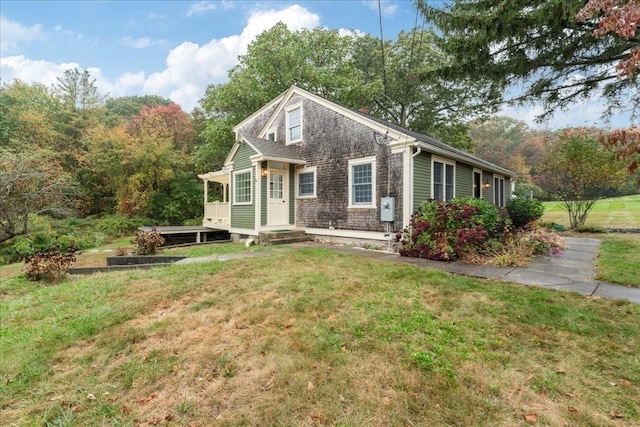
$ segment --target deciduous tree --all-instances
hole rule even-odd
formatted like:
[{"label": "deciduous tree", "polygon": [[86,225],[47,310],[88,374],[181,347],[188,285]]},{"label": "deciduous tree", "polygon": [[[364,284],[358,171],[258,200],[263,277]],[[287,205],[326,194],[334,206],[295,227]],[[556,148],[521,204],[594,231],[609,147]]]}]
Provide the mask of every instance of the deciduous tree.
[{"label": "deciduous tree", "polygon": [[73,190],[72,182],[69,176],[64,172],[55,155],[51,151],[35,148],[19,152],[0,148],[0,242],[28,232],[28,215],[34,213],[52,212],[57,210],[70,212],[69,197]]},{"label": "deciduous tree", "polygon": [[640,48],[636,35],[637,28],[640,23],[640,0],[589,0],[585,6],[581,9],[577,16],[578,22],[586,22],[590,20],[597,22],[598,27],[591,33],[598,38],[613,33],[614,35],[626,40],[635,41],[636,46],[631,48],[627,56],[622,58],[616,67],[619,77],[623,77],[632,78],[640,66]]},{"label": "deciduous tree", "polygon": [[615,159],[614,154],[606,150],[598,141],[596,132],[582,128],[565,130],[559,133],[556,141],[549,141],[549,147],[536,179],[536,183],[559,199],[568,213],[571,227],[576,228],[584,225],[590,211],[598,200],[606,197],[611,190],[619,188],[623,183],[625,176],[624,172]]}]

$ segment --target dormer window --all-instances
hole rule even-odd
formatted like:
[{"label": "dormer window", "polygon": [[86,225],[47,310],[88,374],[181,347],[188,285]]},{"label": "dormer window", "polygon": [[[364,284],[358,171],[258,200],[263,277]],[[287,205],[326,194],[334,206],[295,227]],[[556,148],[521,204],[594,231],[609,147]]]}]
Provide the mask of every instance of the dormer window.
[{"label": "dormer window", "polygon": [[286,138],[286,143],[289,144],[298,142],[302,141],[302,106],[298,106],[290,109],[286,112],[286,129],[287,133]]}]

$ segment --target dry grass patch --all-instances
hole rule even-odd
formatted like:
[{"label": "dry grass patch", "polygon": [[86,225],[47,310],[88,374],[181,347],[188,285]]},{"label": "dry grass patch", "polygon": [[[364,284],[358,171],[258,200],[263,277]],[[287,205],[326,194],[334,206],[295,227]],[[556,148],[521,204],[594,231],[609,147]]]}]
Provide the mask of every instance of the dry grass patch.
[{"label": "dry grass patch", "polygon": [[233,262],[175,266],[157,270],[98,275],[58,287],[58,311],[71,310],[64,304],[71,294],[102,286],[105,290],[89,299],[74,299],[77,309],[91,312],[105,305],[120,307],[128,313],[117,322],[93,316],[98,326],[93,332],[64,342],[46,340],[49,351],[37,360],[53,367],[50,371],[32,377],[18,358],[37,346],[31,339],[17,340],[19,325],[32,325],[35,337],[70,332],[63,316],[51,316],[56,326],[31,321],[38,307],[29,300],[44,301],[38,291],[6,305],[9,324],[3,323],[3,332],[9,339],[9,357],[2,361],[2,376],[10,375],[10,381],[3,381],[1,409],[9,424],[98,425],[102,424],[227,426],[248,425],[462,425],[525,426],[524,415],[537,415],[540,425],[634,425],[640,417],[639,311],[638,306],[461,277],[399,264],[385,263],[319,250],[306,250]]}]

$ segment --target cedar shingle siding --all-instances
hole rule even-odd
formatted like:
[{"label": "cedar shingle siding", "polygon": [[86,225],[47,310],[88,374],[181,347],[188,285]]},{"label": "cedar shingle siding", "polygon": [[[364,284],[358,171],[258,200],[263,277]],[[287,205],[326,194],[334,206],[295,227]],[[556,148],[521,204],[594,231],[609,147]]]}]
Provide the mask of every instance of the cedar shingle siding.
[{"label": "cedar shingle siding", "polygon": [[[316,198],[296,200],[297,209],[296,225],[314,228],[327,228],[331,226],[340,229],[371,231],[385,231],[385,224],[380,221],[380,198],[388,195],[396,198],[396,218],[401,220],[402,170],[401,166],[402,158],[401,154],[391,154],[388,146],[376,144],[371,129],[317,103],[304,99],[302,103],[303,119],[303,141],[289,145],[300,157],[307,160],[305,167],[317,167],[317,178]],[[375,199],[376,209],[364,208],[348,208],[349,189],[348,185],[349,169],[348,160],[376,156],[376,182]],[[278,141],[284,143],[286,132],[285,108],[274,124],[277,129]],[[287,105],[297,105],[302,100],[298,97],[293,97]],[[388,164],[392,163],[392,172],[388,180]],[[295,178],[290,187],[295,195]],[[390,181],[389,192],[387,195],[387,185]]]}]

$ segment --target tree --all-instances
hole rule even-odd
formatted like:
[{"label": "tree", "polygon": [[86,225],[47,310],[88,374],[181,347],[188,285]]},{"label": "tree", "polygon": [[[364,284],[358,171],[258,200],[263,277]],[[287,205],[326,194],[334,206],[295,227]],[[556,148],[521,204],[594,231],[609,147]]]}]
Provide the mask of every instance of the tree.
[{"label": "tree", "polygon": [[431,31],[418,29],[400,33],[396,41],[385,41],[383,50],[380,39],[370,36],[342,35],[336,30],[317,29],[292,32],[284,24],[280,23],[257,37],[235,68],[230,71],[228,83],[208,87],[201,106],[211,120],[204,134],[208,144],[199,148],[196,158],[198,164],[220,165],[233,143],[232,127],[287,89],[293,84],[335,102],[357,110],[363,110],[374,116],[413,130],[431,135],[460,148],[470,150],[472,146],[464,121],[470,116],[463,98],[469,103],[473,100],[485,106],[481,93],[471,96],[472,91],[463,90],[459,82],[453,83],[433,73],[439,64],[448,59],[434,44],[435,36]]},{"label": "tree", "polygon": [[124,120],[125,121],[129,120],[138,114],[139,114],[143,106],[151,107],[155,107],[159,105],[167,106],[173,103],[171,100],[157,95],[145,95],[141,96],[127,96],[107,99],[104,105],[105,107],[105,121],[108,125],[113,126]]},{"label": "tree", "polygon": [[484,100],[471,95],[473,91],[466,90],[467,81],[463,87],[435,74],[435,70],[448,60],[446,56],[435,44],[436,36],[432,31],[416,28],[408,32],[401,31],[395,41],[386,41],[383,48],[379,39],[367,35],[356,40],[356,50],[353,58],[354,64],[362,73],[366,82],[374,83],[375,92],[371,101],[365,106],[372,115],[406,128],[438,138],[460,149],[472,151],[474,143],[468,134],[468,127],[462,122],[470,117],[472,108],[477,113],[482,110],[481,106],[485,105]]},{"label": "tree", "polygon": [[[623,129],[618,129],[606,134],[601,134],[599,139],[605,146],[613,150],[616,154],[616,159],[630,162],[627,167],[628,174],[633,174],[639,166],[640,158],[640,127],[633,127],[635,128]],[[640,175],[638,178],[638,182],[640,185]]]},{"label": "tree", "polygon": [[39,83],[28,84],[16,79],[10,85],[3,85],[0,89],[0,147],[16,150],[27,150],[36,147],[58,150],[57,144],[61,141],[61,136],[56,129],[56,115],[59,105],[55,98],[47,87]]},{"label": "tree", "polygon": [[69,196],[72,192],[71,178],[63,171],[53,152],[47,150],[34,148],[20,152],[0,148],[0,242],[28,232],[28,214],[61,211],[70,212]]},{"label": "tree", "polygon": [[489,103],[496,105],[506,100],[515,103],[541,103],[545,111],[538,118],[542,120],[559,110],[579,100],[601,95],[608,100],[604,115],[609,116],[618,111],[630,111],[635,115],[640,107],[637,74],[625,79],[618,79],[615,65],[637,47],[638,38],[605,37],[595,38],[591,34],[599,27],[592,19],[581,23],[575,18],[585,2],[577,0],[518,0],[497,2],[492,0],[454,0],[443,5],[439,2],[433,5],[425,0],[417,0],[416,4],[428,22],[436,26],[441,36],[441,47],[452,59],[437,71],[442,75],[454,79],[476,78],[481,83]]},{"label": "tree", "polygon": [[[577,16],[578,22],[586,22],[592,18],[597,22],[598,26],[593,32],[593,36],[598,38],[608,34],[613,33],[619,37],[628,40],[634,40],[637,29],[640,22],[640,0],[590,0],[580,11]],[[640,66],[640,47],[637,46],[631,49],[626,59],[622,58],[616,67],[619,77],[625,77],[632,78]]]},{"label": "tree", "polygon": [[549,192],[556,196],[562,203],[569,216],[571,228],[577,228],[584,225],[590,211],[598,200],[607,196],[608,192],[621,186],[625,177],[621,167],[616,161],[613,154],[605,149],[598,141],[597,133],[592,130],[579,128],[566,130],[558,133],[556,141],[548,141],[549,147],[536,179],[536,183]]}]

